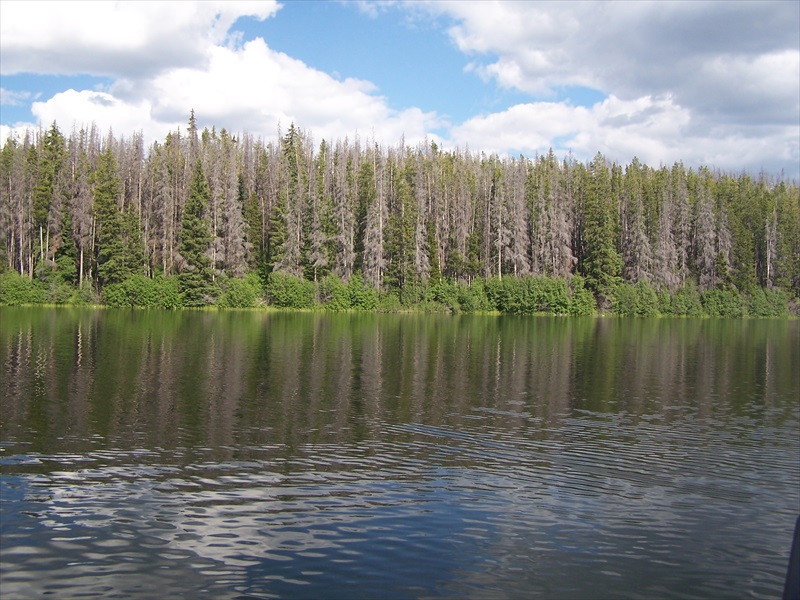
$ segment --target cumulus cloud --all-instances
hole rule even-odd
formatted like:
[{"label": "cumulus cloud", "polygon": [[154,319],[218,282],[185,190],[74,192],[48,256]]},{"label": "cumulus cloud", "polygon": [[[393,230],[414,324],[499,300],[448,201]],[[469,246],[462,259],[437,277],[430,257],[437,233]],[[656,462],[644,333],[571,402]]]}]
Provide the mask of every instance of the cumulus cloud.
[{"label": "cumulus cloud", "polygon": [[691,112],[668,97],[659,99],[648,96],[623,101],[613,95],[589,108],[557,102],[539,102],[516,105],[504,111],[472,118],[453,128],[450,143],[501,153],[516,152],[528,155],[541,154],[552,148],[559,155],[570,154],[580,160],[589,160],[598,152],[615,161],[627,164],[634,156],[653,166],[682,162],[691,166],[706,165],[735,170],[746,169],[755,172],[765,169],[776,173],[785,170],[787,175],[795,176],[800,159],[800,149],[798,129],[775,126],[763,129],[758,137],[747,136],[733,129],[722,128],[709,133],[694,130]]},{"label": "cumulus cloud", "polygon": [[516,105],[505,111],[471,119],[453,129],[452,142],[459,144],[475,144],[499,152],[510,149],[527,154],[546,151],[551,147],[562,153],[571,152],[582,157],[590,157],[599,151],[612,158],[637,156],[643,160],[657,164],[663,159],[665,153],[685,135],[685,128],[690,119],[687,111],[674,104],[671,99],[656,100],[650,97],[643,97],[630,102],[612,96],[590,108],[555,102],[540,102]]},{"label": "cumulus cloud", "polygon": [[26,72],[45,74],[87,74],[107,76],[142,76],[159,72],[164,69],[196,64],[204,59],[208,46],[226,42],[231,25],[241,16],[250,16],[262,20],[275,14],[279,7],[275,0],[257,1],[218,1],[200,2],[85,2],[42,1],[32,2],[3,1],[0,12],[0,73],[7,75]]},{"label": "cumulus cloud", "polygon": [[[40,123],[47,124],[55,121],[68,129],[74,123],[79,127],[94,123],[102,131],[112,130],[127,137],[135,131],[141,131],[151,139],[161,138],[171,129],[168,125],[164,131],[160,124],[153,122],[150,116],[150,105],[145,99],[134,102],[125,102],[105,92],[84,90],[78,91],[71,89],[59,93],[45,101],[32,103],[32,111]],[[173,128],[179,123],[172,123]]]},{"label": "cumulus cloud", "polygon": [[[502,2],[429,3],[426,9],[439,16],[446,15],[454,20],[448,34],[460,50],[469,56],[468,70],[500,86],[529,94],[536,101],[493,114],[473,118],[453,129],[453,139],[497,148],[500,138],[511,148],[541,151],[547,141],[554,147],[570,148],[585,159],[600,150],[617,160],[627,160],[634,154],[655,164],[681,159],[690,163],[705,162],[725,168],[787,168],[796,175],[800,156],[800,4],[793,2],[546,2],[528,3]],[[545,103],[567,86],[583,86],[604,92],[609,99],[587,110],[566,103]],[[623,107],[623,112],[613,116],[609,113]]]},{"label": "cumulus cloud", "polygon": [[[237,18],[247,16],[262,20],[280,14],[275,0],[262,2],[1,2],[0,7],[0,73],[4,75],[27,72],[46,74],[82,73],[111,78],[112,83],[101,90],[66,90],[31,104],[34,117],[46,125],[55,120],[65,128],[90,123],[124,134],[143,130],[147,139],[158,139],[187,122],[189,109],[195,109],[199,124],[270,137],[293,121],[320,140],[360,135],[388,143],[444,137],[441,143],[500,153],[572,152],[579,160],[589,160],[597,151],[623,163],[636,156],[652,165],[680,160],[692,165],[709,164],[726,169],[787,169],[796,177],[800,162],[800,4],[793,2],[591,2],[357,2],[357,11],[376,17],[392,13],[412,21],[432,16],[464,56],[465,70],[493,85],[531,98],[501,111],[480,114],[451,126],[434,113],[411,106],[395,110],[369,81],[334,77],[273,49],[261,37],[246,42],[234,31]],[[598,90],[605,100],[587,107],[559,99],[570,85]],[[2,90],[4,105],[31,102],[21,92]]]},{"label": "cumulus cloud", "polygon": [[[394,144],[404,136],[409,141],[421,140],[440,123],[434,115],[412,107],[400,111],[391,109],[370,82],[351,78],[340,80],[270,48],[261,37],[245,43],[232,27],[238,18],[248,16],[263,20],[276,14],[280,7],[276,2],[226,2],[2,3],[0,70],[5,75],[23,72],[46,74],[77,73],[110,76],[114,81],[106,90],[66,90],[31,105],[31,112],[40,123],[58,122],[68,129],[74,121],[80,126],[90,123],[125,134],[142,130],[147,139],[159,139],[169,131],[186,124],[190,108],[195,110],[200,124],[272,137],[280,123],[285,127],[293,121],[319,138],[341,138],[358,133]],[[4,102],[13,102],[21,96],[3,92]]]},{"label": "cumulus cloud", "polygon": [[375,88],[368,82],[355,79],[338,80],[282,53],[271,50],[260,37],[237,48],[216,45],[207,48],[207,59],[200,66],[167,69],[151,79],[119,79],[107,92],[67,90],[45,101],[32,103],[32,112],[41,123],[94,122],[103,129],[111,127],[116,131],[126,133],[143,130],[147,139],[158,139],[171,130],[185,125],[190,108],[195,110],[199,125],[224,127],[232,131],[246,131],[267,137],[274,135],[279,123],[286,127],[293,122],[312,132],[317,139],[336,139],[362,132],[366,136],[394,144],[404,136],[409,141],[422,140],[430,129],[438,125],[435,115],[412,108],[402,111],[391,110],[383,98],[373,94]]},{"label": "cumulus cloud", "polygon": [[591,87],[625,98],[671,95],[682,107],[750,117],[755,106],[768,115],[779,102],[789,107],[781,112],[784,120],[797,115],[800,92],[800,28],[800,4],[793,2],[720,2],[534,3],[502,2],[430,3],[429,10],[450,15],[456,21],[448,32],[459,48],[472,57],[471,69],[501,85],[536,95],[562,86],[579,85]]}]

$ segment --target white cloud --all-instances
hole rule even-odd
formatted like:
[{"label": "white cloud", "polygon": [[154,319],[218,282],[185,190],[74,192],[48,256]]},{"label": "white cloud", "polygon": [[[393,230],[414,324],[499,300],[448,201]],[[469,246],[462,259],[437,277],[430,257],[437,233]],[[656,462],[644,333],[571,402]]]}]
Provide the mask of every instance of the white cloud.
[{"label": "white cloud", "polygon": [[[94,122],[101,128],[125,134],[142,130],[147,139],[159,139],[169,131],[185,125],[191,108],[195,110],[200,124],[272,137],[280,122],[285,128],[292,120],[319,139],[351,136],[357,133],[393,144],[404,136],[410,142],[423,139],[431,128],[439,126],[435,116],[415,108],[393,111],[370,82],[349,78],[339,81],[284,54],[271,50],[261,38],[242,44],[239,35],[229,30],[238,17],[252,16],[262,20],[277,13],[277,2],[223,2],[56,2],[52,3],[2,2],[0,70],[5,75],[27,71],[46,74],[83,73],[115,77],[114,83],[105,90],[67,90],[32,105],[31,112],[42,123],[58,122],[65,129]],[[14,101],[18,96],[4,93],[4,101]]]},{"label": "white cloud", "polygon": [[359,12],[366,15],[371,18],[377,18],[381,13],[386,12],[399,4],[399,0],[339,0],[344,4],[352,4],[356,6]]},{"label": "white cloud", "polygon": [[797,123],[800,118],[800,50],[785,50],[752,56],[715,56],[699,67],[691,82],[686,85],[685,97],[694,106],[699,117],[707,118],[716,123],[752,125],[787,123]]},{"label": "white cloud", "polygon": [[0,5],[0,73],[5,75],[26,72],[49,74],[86,74],[112,76],[126,76],[150,74],[166,68],[196,64],[203,59],[209,45],[222,44],[227,40],[230,27],[240,16],[251,16],[262,20],[277,13],[279,6],[274,0],[256,2],[238,1],[177,2],[149,1],[121,2],[25,2],[4,0]]},{"label": "white cloud", "polygon": [[[698,120],[710,115],[761,120],[766,115],[772,115],[778,103],[789,107],[780,114],[784,123],[796,122],[800,92],[800,31],[797,26],[800,15],[797,3],[640,2],[632,3],[609,3],[503,4],[503,10],[512,14],[487,19],[488,4],[474,3],[462,14],[462,4],[443,4],[443,9],[452,10],[461,23],[451,31],[461,49],[498,56],[496,60],[489,58],[478,68],[499,83],[536,94],[547,88],[569,85],[587,85],[625,98],[671,95]],[[516,24],[503,27],[502,20]]]},{"label": "white cloud", "polygon": [[15,133],[12,127],[8,126],[9,125],[0,124],[0,145],[5,145],[6,141],[10,138],[14,137]]},{"label": "white cloud", "polygon": [[32,93],[25,91],[18,91],[10,90],[0,87],[0,105],[13,106],[20,106],[30,99]]},{"label": "white cloud", "polygon": [[[358,135],[393,144],[403,138],[411,144],[444,130],[449,144],[494,152],[546,152],[550,147],[588,160],[598,151],[622,163],[635,156],[653,165],[681,160],[691,165],[708,164],[725,169],[766,167],[774,171],[786,168],[796,175],[800,164],[800,39],[798,3],[636,2],[548,3],[500,2],[358,3],[358,10],[374,16],[401,7],[411,22],[423,13],[449,23],[448,34],[469,63],[467,69],[499,87],[530,94],[532,100],[495,113],[479,115],[449,128],[437,115],[412,107],[394,111],[371,82],[350,78],[338,79],[272,49],[260,38],[244,43],[232,27],[241,15],[264,19],[275,15],[281,7],[275,2],[54,2],[0,2],[0,72],[5,75],[22,72],[91,74],[111,77],[114,83],[102,90],[67,90],[32,104],[33,115],[45,126],[55,120],[65,129],[94,122],[124,135],[141,130],[147,139],[161,139],[168,131],[185,126],[190,109],[195,109],[199,124],[274,137],[279,121],[285,129],[291,121],[310,131],[316,140]],[[587,86],[605,93],[606,100],[586,108],[555,100],[565,86]],[[25,101],[20,92],[1,91],[4,105]],[[7,123],[1,131],[3,139],[11,129]]]},{"label": "white cloud", "polygon": [[[711,91],[718,82],[708,78],[709,74],[724,77],[726,82],[745,82],[748,95],[769,103],[776,92],[795,101],[800,93],[800,38],[798,2],[771,2],[603,2],[581,3],[464,2],[428,3],[429,11],[450,16],[455,22],[448,32],[459,49],[472,57],[473,70],[501,85],[536,95],[562,86],[585,85],[625,98],[671,95],[687,109],[701,102],[701,91]],[[716,107],[723,112],[737,113],[737,104],[733,102]]]},{"label": "white cloud", "polygon": [[151,108],[148,101],[125,102],[108,93],[88,90],[78,91],[72,89],[58,93],[46,101],[33,103],[32,112],[41,124],[48,125],[55,121],[62,130],[71,130],[73,123],[78,127],[87,126],[93,123],[102,131],[112,130],[127,137],[135,131],[141,131],[150,139],[159,139],[180,123],[158,123],[151,119]]},{"label": "white cloud", "polygon": [[[556,147],[568,147],[590,157],[599,150],[623,162],[636,155],[656,164],[681,159],[690,164],[708,163],[728,170],[762,165],[777,170],[785,168],[797,176],[800,165],[800,5],[796,2],[542,2],[430,2],[425,5],[433,15],[454,19],[448,34],[459,49],[470,57],[468,69],[499,86],[530,94],[533,100],[550,100],[567,86],[586,86],[608,94],[609,100],[586,111],[566,103],[531,102],[493,115],[476,117],[453,129],[453,139],[471,146],[541,150],[546,140]],[[611,117],[613,106],[625,106],[624,113]]]},{"label": "white cloud", "polygon": [[[736,170],[745,168],[758,172],[762,167],[778,171],[800,163],[800,126],[794,128],[774,127],[765,131],[757,138],[748,137],[733,131],[715,131],[705,135],[693,132],[691,111],[679,105],[670,97],[660,99],[644,96],[630,101],[611,96],[590,108],[555,102],[540,102],[516,105],[504,111],[470,119],[452,130],[450,144],[501,152],[521,152],[530,156],[547,152],[551,146],[559,154],[570,152],[579,160],[588,161],[598,152],[617,162],[628,163],[634,156],[655,167],[681,161],[692,166],[707,165]],[[796,169],[787,174],[796,176]]]},{"label": "white cloud", "polygon": [[391,111],[383,98],[374,95],[374,86],[368,82],[355,79],[338,80],[284,54],[271,50],[262,39],[258,38],[238,48],[212,46],[207,49],[207,59],[202,66],[169,69],[152,78],[141,80],[122,79],[107,92],[67,90],[44,102],[35,102],[31,110],[40,122],[68,124],[74,120],[81,124],[94,122],[102,129],[110,127],[121,133],[143,130],[147,139],[158,139],[177,127],[185,125],[190,110],[195,109],[199,124],[270,137],[274,135],[279,122],[286,128],[291,121],[312,132],[316,139],[338,139],[361,132],[364,136],[394,144],[404,136],[410,143],[423,139],[428,131],[438,125],[435,115],[412,108],[404,111]]},{"label": "white cloud", "polygon": [[589,159],[599,151],[614,160],[627,161],[634,156],[657,165],[664,155],[684,135],[689,119],[687,112],[674,104],[671,99],[656,100],[650,97],[644,97],[631,101],[624,101],[612,96],[590,108],[555,102],[541,102],[517,105],[505,111],[482,117],[476,117],[453,129],[453,143],[474,145],[477,141],[479,147],[501,152],[508,148],[525,154],[544,153],[551,147],[560,152],[572,151],[576,158]]}]

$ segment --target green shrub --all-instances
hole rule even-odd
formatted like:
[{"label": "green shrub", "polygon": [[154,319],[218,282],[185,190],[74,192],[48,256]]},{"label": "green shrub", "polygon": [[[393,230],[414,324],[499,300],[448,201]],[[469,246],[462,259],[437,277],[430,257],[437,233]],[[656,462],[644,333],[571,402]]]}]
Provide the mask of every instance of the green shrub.
[{"label": "green shrub", "polygon": [[585,287],[585,279],[579,275],[575,275],[570,282],[571,292],[568,313],[575,316],[589,316],[594,314],[596,309],[596,302],[594,297],[590,290]]},{"label": "green shrub", "polygon": [[379,307],[379,296],[377,291],[365,281],[360,273],[355,273],[350,278],[347,284],[347,292],[349,300],[349,306],[354,310],[373,311]]},{"label": "green shrub", "polygon": [[696,286],[693,282],[687,282],[683,287],[679,288],[672,298],[670,305],[671,307],[671,314],[677,316],[699,316],[703,314],[703,306],[700,294]]},{"label": "green shrub", "polygon": [[789,297],[783,290],[777,289],[770,289],[756,288],[747,299],[747,311],[749,315],[760,317],[784,317],[789,315],[788,309]]},{"label": "green shrub", "polygon": [[74,306],[82,306],[99,304],[100,300],[94,287],[90,282],[86,281],[79,287],[73,290],[73,293],[67,303]]},{"label": "green shrub", "polygon": [[399,296],[402,306],[407,308],[425,303],[427,301],[428,289],[426,283],[415,281],[406,281],[400,292]]},{"label": "green shrub", "polygon": [[315,302],[315,288],[314,283],[285,272],[275,271],[268,276],[267,293],[272,304],[277,307],[281,308],[302,309],[313,307]]},{"label": "green shrub", "polygon": [[107,306],[112,307],[117,307],[134,306],[133,300],[129,295],[129,291],[124,281],[123,283],[109,284],[104,287],[101,295],[103,303]]},{"label": "green shrub", "polygon": [[73,286],[65,282],[53,281],[48,285],[46,294],[47,302],[57,304],[68,304],[76,291]]},{"label": "green shrub", "polygon": [[33,304],[40,304],[47,301],[47,289],[46,285],[40,282],[19,274],[15,271],[8,271],[0,275],[0,304],[10,305]]},{"label": "green shrub", "polygon": [[542,279],[525,276],[527,277],[514,278],[506,277],[503,282],[503,286],[504,292],[501,296],[505,304],[504,311],[513,314],[518,314],[527,315],[539,312],[541,302],[544,297]]},{"label": "green shrub", "polygon": [[102,297],[103,301],[107,306],[114,307],[151,307],[158,301],[156,289],[151,279],[139,274],[131,276],[119,283],[106,285],[102,291]]},{"label": "green shrub", "polygon": [[594,310],[594,300],[590,292],[583,287],[584,281],[581,277],[576,279],[572,288],[565,279],[539,276],[524,276],[520,277],[491,278],[485,282],[485,294],[489,307],[502,313],[528,315],[539,313],[566,314],[592,314]]},{"label": "green shrub", "polygon": [[612,309],[615,314],[622,316],[632,316],[636,314],[637,302],[637,292],[635,287],[627,282],[623,282],[618,284],[614,289],[611,297]]},{"label": "green shrub", "polygon": [[218,306],[224,308],[251,308],[257,306],[262,296],[262,286],[257,273],[251,273],[243,278],[231,278],[224,282],[223,289],[224,290],[218,302]]},{"label": "green shrub", "polygon": [[744,313],[744,303],[742,297],[734,290],[728,289],[717,288],[707,290],[701,294],[701,300],[703,309],[709,316],[718,317],[741,317]]},{"label": "green shrub", "polygon": [[56,260],[57,269],[56,272],[60,280],[72,286],[76,285],[78,281],[78,265],[74,258],[68,255],[61,255]]},{"label": "green shrub", "polygon": [[655,316],[659,314],[659,301],[656,292],[648,282],[640,281],[635,285],[636,297],[635,314],[638,316]]},{"label": "green shrub", "polygon": [[659,299],[653,287],[647,281],[640,281],[635,284],[631,284],[626,282],[620,283],[614,288],[611,299],[613,313],[623,316],[655,316],[659,314]]},{"label": "green shrub", "polygon": [[544,277],[538,279],[539,294],[537,300],[537,305],[536,310],[539,312],[547,312],[560,315],[569,313],[570,305],[570,291],[566,280],[557,278]]},{"label": "green shrub", "polygon": [[183,306],[182,298],[179,292],[177,276],[165,278],[158,276],[154,280],[140,274],[135,274],[119,283],[106,285],[102,291],[102,299],[104,304],[111,307],[127,307],[175,309]]},{"label": "green shrub", "polygon": [[477,278],[467,285],[457,284],[457,301],[461,311],[470,313],[494,310],[486,295],[485,290],[485,283],[483,279]]},{"label": "green shrub", "polygon": [[460,304],[458,299],[459,293],[459,287],[454,281],[450,280],[441,279],[430,285],[430,299],[435,302],[454,311],[460,311]]},{"label": "green shrub", "polygon": [[495,277],[487,279],[484,283],[484,288],[486,297],[491,310],[496,310],[503,313],[514,313],[518,312],[517,302],[518,300],[518,295],[515,290],[511,278],[507,277],[503,279]]},{"label": "green shrub", "polygon": [[345,311],[351,308],[350,294],[348,288],[336,274],[329,274],[320,280],[318,287],[320,302],[324,305],[326,309],[333,311]]},{"label": "green shrub", "polygon": [[400,299],[396,293],[392,291],[388,291],[379,293],[379,305],[378,310],[381,312],[388,312],[386,313],[398,312],[403,309]]},{"label": "green shrub", "polygon": [[176,309],[184,307],[183,298],[180,293],[178,276],[174,275],[169,277],[156,276],[152,281],[156,291],[158,299],[157,308],[170,309]]},{"label": "green shrub", "polygon": [[771,289],[763,289],[768,304],[771,308],[771,316],[780,317],[785,317],[789,315],[789,310],[790,296],[785,290],[777,288]]},{"label": "green shrub", "polygon": [[658,312],[662,314],[668,315],[672,314],[672,298],[668,290],[664,288],[660,288],[657,293]]}]

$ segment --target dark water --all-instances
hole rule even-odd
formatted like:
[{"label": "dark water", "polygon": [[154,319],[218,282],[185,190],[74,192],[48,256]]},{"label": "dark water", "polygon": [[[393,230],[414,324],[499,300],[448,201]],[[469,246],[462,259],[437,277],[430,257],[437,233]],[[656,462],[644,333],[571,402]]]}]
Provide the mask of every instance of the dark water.
[{"label": "dark water", "polygon": [[229,598],[775,598],[781,595],[794,522],[800,510],[800,324],[796,321],[653,320],[162,312],[0,308],[0,597]]}]

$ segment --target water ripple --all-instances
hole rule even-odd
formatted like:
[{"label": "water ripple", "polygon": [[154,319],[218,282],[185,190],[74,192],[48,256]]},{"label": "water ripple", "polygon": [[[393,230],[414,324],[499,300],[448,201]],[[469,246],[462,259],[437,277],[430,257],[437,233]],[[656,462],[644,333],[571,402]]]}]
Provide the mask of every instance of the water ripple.
[{"label": "water ripple", "polygon": [[[17,443],[5,443],[0,458],[0,514],[4,541],[0,573],[4,597],[77,596],[152,597],[221,598],[319,597],[334,598],[597,597],[597,593],[624,598],[726,597],[732,589],[745,589],[750,597],[775,597],[786,567],[785,526],[797,516],[785,498],[800,486],[798,423],[779,426],[738,419],[721,424],[684,415],[652,418],[578,410],[561,415],[559,427],[514,411],[468,408],[435,423],[386,421],[380,416],[364,417],[362,425],[376,434],[337,442],[206,447],[113,447],[46,454]],[[508,417],[523,418],[509,426]]]}]

